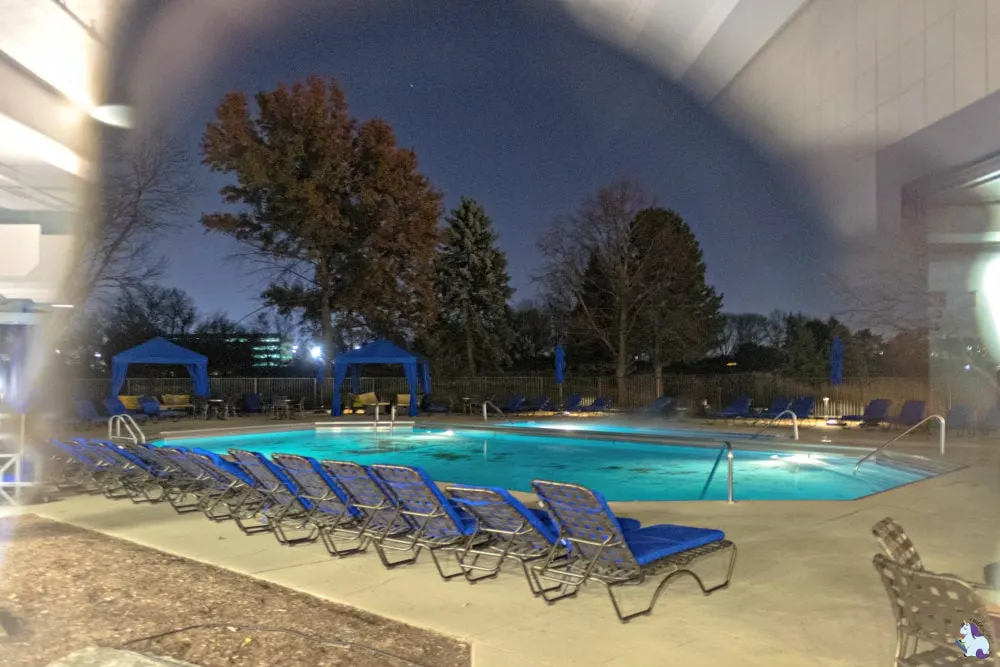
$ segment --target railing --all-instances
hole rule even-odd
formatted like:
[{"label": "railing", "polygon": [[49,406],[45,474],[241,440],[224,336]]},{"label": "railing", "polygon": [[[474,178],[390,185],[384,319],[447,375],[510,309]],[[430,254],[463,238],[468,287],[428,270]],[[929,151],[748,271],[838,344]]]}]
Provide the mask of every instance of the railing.
[{"label": "railing", "polygon": [[[146,442],[146,436],[131,415],[127,414],[117,414],[110,417],[108,421],[108,438],[110,441],[121,440],[130,441],[137,444]],[[122,433],[124,425],[125,434]]]},{"label": "railing", "polygon": [[727,455],[727,481],[728,503],[734,505],[733,478],[733,465],[734,455],[731,445],[728,441],[724,441],[721,446],[719,453],[703,488],[699,499],[703,500],[714,477],[723,455]]},{"label": "railing", "polygon": [[946,448],[946,419],[940,415],[934,414],[923,419],[906,430],[902,433],[889,440],[862,457],[856,464],[854,468],[854,474],[856,474],[861,464],[867,460],[928,422],[932,420],[938,421],[940,426],[939,441],[940,456],[944,456]]},{"label": "railing", "polygon": [[508,416],[497,406],[493,402],[486,400],[482,404],[482,410],[483,418],[484,422],[488,422],[488,409],[491,408],[497,413],[506,421],[508,420]]},{"label": "railing", "polygon": [[797,414],[790,410],[785,410],[768,422],[768,424],[762,429],[753,435],[754,438],[758,437],[772,427],[785,415],[790,415],[792,419],[793,433],[793,440],[798,441],[799,439],[799,427]]}]

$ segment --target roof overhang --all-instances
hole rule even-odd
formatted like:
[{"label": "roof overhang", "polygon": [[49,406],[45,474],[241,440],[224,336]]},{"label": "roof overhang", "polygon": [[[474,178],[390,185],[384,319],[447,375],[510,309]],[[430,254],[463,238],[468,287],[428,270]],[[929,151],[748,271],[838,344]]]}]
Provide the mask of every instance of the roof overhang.
[{"label": "roof overhang", "polygon": [[562,0],[570,14],[589,30],[625,49],[633,52],[688,86],[702,98],[713,100],[809,0],[642,0],[623,2],[619,0]]}]

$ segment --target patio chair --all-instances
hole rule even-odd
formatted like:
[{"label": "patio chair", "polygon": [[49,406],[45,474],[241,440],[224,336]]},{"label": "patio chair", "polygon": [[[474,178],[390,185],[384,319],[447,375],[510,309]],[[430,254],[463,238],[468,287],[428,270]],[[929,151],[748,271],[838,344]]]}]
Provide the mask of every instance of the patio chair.
[{"label": "patio chair", "polygon": [[[415,527],[408,517],[401,515],[397,505],[391,496],[365,467],[353,462],[333,460],[320,460],[319,465],[340,487],[345,493],[351,507],[362,514],[363,520],[359,529],[362,536],[372,544],[378,544],[388,538],[400,538],[415,531]],[[387,568],[391,566],[384,553],[376,549],[380,559]]]},{"label": "patio chair", "polygon": [[97,411],[90,400],[79,399],[74,402],[74,409],[77,423],[84,426],[88,426],[107,423],[108,417],[101,416]]},{"label": "patio chair", "polygon": [[579,410],[582,399],[582,395],[578,393],[574,393],[567,398],[561,407],[561,411],[566,412],[574,412]]},{"label": "patio chair", "polygon": [[888,421],[888,412],[892,404],[892,400],[881,398],[871,400],[867,405],[862,415],[852,415],[842,416],[839,421],[845,426],[850,423],[857,423],[861,428],[874,427],[879,426]]},{"label": "patio chair", "polygon": [[187,416],[185,412],[178,410],[163,409],[160,403],[156,398],[149,396],[143,396],[139,398],[139,403],[143,412],[150,420],[155,422],[161,419],[170,419],[177,422],[181,417]]},{"label": "patio chair", "polygon": [[[662,524],[633,530],[623,530],[601,494],[579,485],[566,483],[534,480],[532,486],[559,528],[560,538],[568,544],[573,556],[564,564],[555,562],[555,551],[541,564],[532,565],[531,571],[539,588],[552,588],[541,583],[559,584],[560,592],[553,596],[543,593],[543,598],[550,604],[566,597],[575,596],[582,585],[594,580],[605,585],[619,620],[624,623],[637,616],[650,614],[666,585],[676,577],[686,575],[692,577],[705,595],[729,586],[737,556],[736,546],[719,530]],[[646,608],[625,614],[615,593],[620,586],[641,584],[650,578],[662,576]],[[690,568],[705,557],[727,551],[731,553],[725,578],[722,583],[706,588],[702,578]]]},{"label": "patio chair", "polygon": [[500,407],[505,414],[519,414],[527,411],[528,403],[527,397],[523,395],[516,395],[507,398]]},{"label": "patio chair", "polygon": [[242,395],[242,414],[264,414],[264,402],[260,394],[254,393],[248,393]]},{"label": "patio chair", "polygon": [[874,554],[873,563],[884,586],[895,619],[897,639],[894,664],[898,667],[910,667],[944,665],[990,665],[995,663],[991,655],[981,658],[965,657],[956,645],[964,624],[975,624],[992,646],[995,637],[993,623],[982,600],[969,584],[956,577],[907,568],[882,554]]},{"label": "patio chair", "polygon": [[676,409],[677,402],[675,397],[669,396],[660,396],[649,404],[639,409],[636,413],[645,416],[662,416]]},{"label": "patio chair", "polygon": [[[528,509],[505,489],[497,487],[479,487],[456,485],[445,488],[448,496],[477,521],[477,530],[493,538],[477,548],[469,544],[456,556],[468,582],[473,583],[497,576],[507,558],[518,560],[533,596],[539,596],[544,591],[537,588],[529,569],[530,563],[549,556],[552,550],[560,551],[557,560],[568,556],[568,549],[559,540],[558,531],[548,514],[541,510]],[[488,565],[478,564],[481,557],[487,558]]]},{"label": "patio chair", "polygon": [[104,494],[113,498],[128,497],[133,503],[156,503],[164,499],[167,492],[163,472],[157,468],[147,464],[119,445],[105,440],[86,440],[78,438],[73,440],[84,448],[105,459],[111,468],[115,470],[122,495]]},{"label": "patio chair", "polygon": [[[151,467],[160,470],[160,478],[166,492],[164,498],[178,514],[184,514],[200,510],[199,497],[205,485],[201,472],[196,470],[194,474],[188,470],[181,467],[173,460],[164,454],[158,447],[145,443],[127,443],[120,446]],[[184,502],[192,498],[193,502]]]},{"label": "patio chair", "polygon": [[550,399],[546,396],[540,396],[529,400],[524,412],[533,413],[549,411],[552,406]]},{"label": "patio chair", "polygon": [[951,407],[946,414],[946,423],[947,433],[954,436],[967,435],[974,435],[976,430],[975,415],[973,407],[967,404],[959,404]]},{"label": "patio chair", "polygon": [[134,413],[129,411],[118,397],[110,397],[103,400],[103,404],[109,417],[128,414],[137,422],[145,421],[149,418],[144,413]]},{"label": "patio chair", "polygon": [[774,420],[782,413],[789,409],[791,404],[791,400],[785,396],[778,395],[772,398],[770,406],[768,409],[755,415],[755,421]]},{"label": "patio chair", "polygon": [[910,428],[916,425],[925,418],[926,406],[926,402],[922,400],[906,400],[902,406],[898,415],[887,419],[886,422],[892,427]]},{"label": "patio chair", "polygon": [[171,447],[160,447],[159,452],[202,484],[197,492],[198,507],[207,518],[214,522],[233,520],[244,533],[250,535],[271,531],[267,524],[247,525],[244,521],[256,516],[265,503],[266,497],[255,485],[254,480],[233,464],[226,462],[216,454],[205,451]]},{"label": "patio chair", "polygon": [[707,413],[706,418],[711,421],[718,420],[727,420],[746,419],[754,416],[751,411],[752,401],[751,397],[742,396],[735,399],[718,413]]},{"label": "patio chair", "polygon": [[812,416],[815,409],[816,399],[810,395],[793,399],[788,409],[794,414],[799,421],[808,419]]},{"label": "patio chair", "polygon": [[445,414],[450,415],[454,408],[454,399],[450,397],[442,397],[429,394],[425,394],[421,399],[420,404],[420,411],[426,414]]},{"label": "patio chair", "polygon": [[[316,510],[310,502],[300,496],[301,492],[276,464],[260,453],[231,448],[229,454],[244,473],[254,481],[254,485],[266,498],[260,512],[260,520],[268,526],[276,539],[280,544],[288,546],[314,542],[318,537],[318,529],[309,521]],[[293,538],[288,535],[288,529],[299,531],[306,531],[305,535]],[[236,523],[243,529],[245,525],[240,517],[236,517]]]},{"label": "patio chair", "polygon": [[118,479],[120,472],[118,467],[104,456],[92,451],[76,440],[69,440],[51,439],[51,444],[56,448],[78,463],[83,487],[90,493],[100,493],[109,497],[117,497],[109,494],[121,491]]},{"label": "patio chair", "polygon": [[[874,524],[872,528],[872,533],[876,538],[882,550],[888,558],[906,568],[921,571],[925,569],[921,558],[915,546],[901,525],[889,516]],[[990,585],[979,582],[967,582],[972,587],[978,589],[989,589]],[[948,573],[947,576],[957,576]]]},{"label": "patio chair", "polygon": [[612,402],[609,397],[601,396],[597,396],[591,404],[579,408],[579,412],[590,412],[594,413],[599,412],[606,412],[611,410]]},{"label": "patio chair", "polygon": [[[301,499],[307,502],[313,510],[306,519],[314,525],[322,542],[330,555],[342,558],[365,550],[368,542],[363,529],[363,514],[351,506],[349,498],[334,479],[313,458],[286,454],[274,454],[272,458],[298,487]],[[345,549],[339,544],[346,540],[356,544]]]},{"label": "patio chair", "polygon": [[395,502],[398,514],[408,520],[414,528],[404,539],[386,538],[374,544],[380,554],[388,551],[413,552],[411,557],[389,562],[387,555],[382,559],[388,568],[415,562],[424,549],[429,552],[440,576],[445,580],[464,575],[466,571],[461,567],[455,572],[445,572],[438,556],[439,551],[452,552],[478,546],[490,539],[490,535],[477,533],[475,520],[445,496],[426,472],[417,467],[377,464],[373,464],[368,469]]}]

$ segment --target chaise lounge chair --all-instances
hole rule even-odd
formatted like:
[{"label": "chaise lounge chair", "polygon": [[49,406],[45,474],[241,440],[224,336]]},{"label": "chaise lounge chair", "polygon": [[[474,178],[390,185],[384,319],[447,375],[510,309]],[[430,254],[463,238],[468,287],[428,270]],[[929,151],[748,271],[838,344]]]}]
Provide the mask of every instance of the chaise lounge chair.
[{"label": "chaise lounge chair", "polygon": [[747,419],[753,417],[751,410],[752,402],[752,398],[743,396],[735,399],[721,411],[717,413],[710,413],[705,417],[710,420],[728,420]]},{"label": "chaise lounge chair", "polygon": [[951,407],[946,414],[946,427],[948,435],[958,436],[963,435],[974,435],[976,430],[975,415],[974,411],[971,405],[965,404],[959,404]]},{"label": "chaise lounge chair", "polygon": [[462,567],[455,572],[445,572],[438,556],[439,551],[452,552],[479,546],[489,538],[489,534],[477,534],[475,520],[455,505],[441,491],[425,471],[417,467],[375,464],[368,467],[371,473],[391,497],[397,507],[399,515],[405,517],[414,529],[405,539],[385,538],[375,548],[384,554],[385,550],[412,552],[412,557],[391,562],[384,556],[383,561],[389,567],[415,562],[423,550],[429,551],[440,576],[445,580],[464,575],[465,571]]},{"label": "chaise lounge chair", "polygon": [[676,398],[671,396],[661,396],[656,399],[646,406],[638,410],[637,414],[644,416],[654,417],[663,416],[675,410],[676,410]]},{"label": "chaise lounge chair", "polygon": [[[339,486],[344,492],[351,508],[362,515],[363,520],[359,528],[360,535],[371,544],[376,545],[389,538],[402,538],[414,531],[415,527],[407,517],[401,515],[398,507],[392,498],[366,467],[353,462],[332,460],[320,460],[319,465]],[[376,549],[380,559],[386,568],[393,566],[383,552]]]},{"label": "chaise lounge chair", "polygon": [[[552,560],[557,561],[569,555],[567,545],[560,542],[558,529],[550,516],[544,510],[528,508],[505,489],[498,487],[479,487],[453,484],[445,489],[450,498],[476,519],[478,531],[491,535],[492,539],[479,548],[468,547],[457,554],[460,565],[465,572],[467,580],[471,583],[496,576],[507,558],[515,559],[520,563],[533,595],[538,596],[542,594],[529,570],[529,564],[550,555],[553,550],[560,551]],[[641,524],[632,518],[616,517],[622,530],[638,530]],[[489,565],[478,565],[478,559],[485,556],[493,562]]]},{"label": "chaise lounge chair", "polygon": [[197,492],[198,507],[209,520],[216,522],[233,520],[244,533],[250,535],[270,531],[268,524],[247,525],[243,522],[258,515],[265,505],[267,496],[256,487],[255,481],[234,464],[226,461],[216,454],[202,450],[167,447],[158,447],[160,454],[169,459],[179,468],[184,470],[201,485]]},{"label": "chaise lounge chair", "polygon": [[530,400],[524,412],[533,413],[549,411],[551,408],[551,402],[549,398],[545,396],[541,396]]},{"label": "chaise lounge chair", "polygon": [[926,406],[926,402],[922,400],[906,400],[902,406],[897,416],[886,419],[886,422],[892,427],[910,428],[918,424],[925,418]]},{"label": "chaise lounge chair", "polygon": [[759,421],[768,421],[776,419],[780,415],[790,408],[791,400],[784,396],[774,396],[768,409],[755,415],[755,423]]},{"label": "chaise lounge chair", "polygon": [[83,426],[90,426],[100,424],[106,424],[109,417],[104,417],[99,414],[90,400],[79,399],[74,402],[74,407],[76,422]]},{"label": "chaise lounge chair", "polygon": [[119,397],[110,397],[103,400],[103,404],[109,417],[120,415],[130,415],[135,421],[140,422],[148,420],[147,414],[130,412]]},{"label": "chaise lounge chair", "polygon": [[560,408],[560,411],[565,412],[573,412],[579,410],[582,399],[582,394],[576,393],[569,396]]},{"label": "chaise lounge chair", "polygon": [[[307,520],[315,526],[320,538],[330,555],[340,558],[365,551],[368,540],[364,534],[363,515],[359,510],[352,507],[348,496],[336,481],[322,468],[317,460],[307,457],[285,454],[274,454],[272,458],[300,490],[300,499],[307,502],[313,509]],[[341,546],[344,541],[353,542],[352,546],[345,548]]]},{"label": "chaise lounge chair", "polygon": [[[316,510],[311,502],[302,497],[301,492],[292,480],[287,477],[282,469],[260,453],[231,448],[229,454],[242,471],[254,481],[254,486],[266,496],[259,519],[267,524],[277,541],[283,545],[289,546],[313,542],[318,538],[318,530],[309,520]],[[287,529],[307,532],[304,536],[292,538],[288,534]],[[237,516],[236,521],[241,528],[246,527]]]},{"label": "chaise lounge chair", "polygon": [[[593,580],[605,585],[619,620],[624,623],[637,616],[651,613],[658,598],[668,582],[682,574],[691,576],[706,595],[729,585],[735,564],[737,553],[735,545],[726,539],[723,531],[665,524],[624,531],[600,493],[575,484],[534,480],[532,485],[560,531],[560,538],[569,545],[572,557],[565,563],[556,563],[554,551],[542,564],[533,565],[531,571],[539,588],[552,589],[542,583],[558,584],[561,592],[553,596],[542,594],[549,604],[565,597],[575,596],[581,586]],[[646,608],[625,614],[615,593],[620,586],[639,584],[654,576],[663,576]],[[706,589],[701,577],[689,568],[704,557],[726,551],[731,552],[725,580],[720,584]]]},{"label": "chaise lounge chair", "polygon": [[867,405],[862,415],[854,415],[842,416],[839,421],[845,426],[850,423],[856,423],[862,428],[879,426],[888,420],[888,412],[892,403],[891,399],[880,398],[871,400]]},{"label": "chaise lounge chair", "polygon": [[995,432],[1000,431],[1000,404],[990,409],[979,425],[979,429],[984,433],[990,434]]},{"label": "chaise lounge chair", "polygon": [[606,412],[612,409],[612,402],[609,397],[597,396],[591,404],[579,408],[580,412],[596,413],[597,412]]},{"label": "chaise lounge chair", "polygon": [[181,417],[187,416],[185,412],[178,410],[163,409],[160,403],[156,398],[148,396],[143,396],[139,398],[139,404],[143,412],[150,420],[155,422],[161,419],[170,419],[177,422]]}]

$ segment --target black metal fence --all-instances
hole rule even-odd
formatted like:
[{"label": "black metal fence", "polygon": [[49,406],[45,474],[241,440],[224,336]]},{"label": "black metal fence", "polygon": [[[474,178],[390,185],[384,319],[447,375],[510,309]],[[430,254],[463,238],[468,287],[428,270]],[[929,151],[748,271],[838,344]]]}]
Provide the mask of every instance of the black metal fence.
[{"label": "black metal fence", "polygon": [[[943,411],[956,404],[969,404],[980,409],[996,404],[998,397],[997,385],[990,379],[973,373],[966,373],[958,376],[927,379],[897,378],[846,378],[843,384],[831,386],[826,379],[785,378],[766,374],[735,374],[704,376],[668,375],[663,377],[662,394],[681,397],[694,401],[707,400],[712,407],[719,408],[738,396],[752,396],[756,405],[768,405],[775,396],[815,396],[818,416],[834,416],[860,413],[868,401],[877,398],[890,398],[897,407],[907,399],[926,400],[930,411]],[[657,397],[654,375],[634,375],[627,378],[620,393],[613,377],[568,378],[561,390],[551,376],[500,376],[450,379],[434,383],[433,393],[458,399],[491,397],[499,400],[510,395],[547,396],[554,400],[579,393],[586,401],[598,396],[611,396],[616,407],[633,408],[647,404]],[[285,396],[304,397],[312,406],[329,405],[333,386],[332,378],[321,382],[313,378],[212,378],[210,382],[212,394],[231,395],[255,393],[265,396]],[[123,395],[191,393],[191,380],[184,378],[128,378],[122,391]],[[409,391],[404,377],[362,377],[361,392],[373,391],[384,397]],[[105,379],[78,380],[71,386],[74,396],[100,399],[107,395],[109,381]],[[351,389],[349,380],[341,389],[345,397]]]}]

